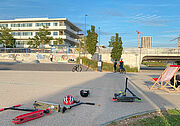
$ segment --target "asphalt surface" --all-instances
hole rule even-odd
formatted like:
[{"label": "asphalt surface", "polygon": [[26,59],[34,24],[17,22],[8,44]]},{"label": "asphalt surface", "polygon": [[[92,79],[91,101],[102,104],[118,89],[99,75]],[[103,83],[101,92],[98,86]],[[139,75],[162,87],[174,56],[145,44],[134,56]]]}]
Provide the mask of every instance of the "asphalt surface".
[{"label": "asphalt surface", "polygon": [[[59,63],[43,63],[37,64],[33,63],[29,64],[31,63],[17,63],[13,62],[15,63],[11,62],[13,63],[8,62],[10,63],[6,62],[1,62],[0,65],[0,70],[8,70],[23,71],[72,71],[72,68],[77,64],[73,64]],[[90,69],[82,65],[81,64],[82,68],[82,71],[91,71]]]},{"label": "asphalt surface", "polygon": [[[63,104],[62,100],[65,95],[73,95],[77,99],[83,102],[93,102],[97,104],[94,106],[86,105],[82,105],[75,107],[70,110],[66,111],[64,114],[55,112],[51,114],[35,120],[22,124],[22,126],[60,126],[94,126],[105,125],[112,121],[138,113],[149,111],[156,109],[165,108],[180,108],[180,103],[179,94],[169,94],[162,91],[150,91],[149,89],[152,84],[152,77],[159,75],[161,73],[128,73],[124,75],[117,73],[110,73],[88,72],[75,73],[71,72],[45,71],[0,71],[1,80],[0,81],[0,108],[10,106],[17,104],[23,104],[22,108],[25,107],[32,108],[32,103],[36,100],[46,101],[56,103]],[[130,78],[128,79],[128,88],[143,100],[140,102],[125,103],[120,102],[116,103],[111,100],[114,93],[118,93],[120,90],[124,90],[126,77]],[[9,126],[14,125],[11,121],[14,117],[27,112],[15,111],[8,110],[6,111],[0,112],[0,126]],[[86,98],[82,98],[79,93],[81,89],[90,89],[90,96]]]}]

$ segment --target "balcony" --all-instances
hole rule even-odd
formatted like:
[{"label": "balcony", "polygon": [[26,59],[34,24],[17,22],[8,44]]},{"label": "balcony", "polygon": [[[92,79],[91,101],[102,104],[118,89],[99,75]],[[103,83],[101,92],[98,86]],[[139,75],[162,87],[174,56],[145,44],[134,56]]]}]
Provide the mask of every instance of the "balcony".
[{"label": "balcony", "polygon": [[66,36],[66,39],[73,42],[78,43],[80,43],[78,41],[68,36]]},{"label": "balcony", "polygon": [[77,35],[77,32],[73,30],[69,27],[67,25],[67,30]]}]

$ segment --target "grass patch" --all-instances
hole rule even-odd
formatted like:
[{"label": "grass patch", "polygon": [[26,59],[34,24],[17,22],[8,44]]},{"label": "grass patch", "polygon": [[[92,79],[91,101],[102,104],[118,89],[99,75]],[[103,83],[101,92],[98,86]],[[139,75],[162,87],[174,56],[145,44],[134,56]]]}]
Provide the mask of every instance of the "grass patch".
[{"label": "grass patch", "polygon": [[[180,110],[174,109],[168,109],[170,110],[165,110],[161,111],[148,113],[146,114],[133,117],[127,118],[129,119],[122,120],[118,122],[115,122],[117,123],[113,125],[115,126],[119,126],[123,125],[132,126],[180,126]],[[111,124],[108,125],[111,126]]]},{"label": "grass patch", "polygon": [[[93,70],[97,70],[97,61],[96,60],[92,60],[85,57],[81,57],[82,61],[82,64],[92,69]],[[114,70],[113,64],[111,63],[102,62],[102,71],[106,71],[113,72]],[[126,70],[126,72],[138,72],[138,69],[136,68],[131,68],[127,65],[124,65],[124,67]],[[79,63],[79,58],[76,59],[77,63]],[[119,71],[119,66],[117,69],[118,73]]]},{"label": "grass patch", "polygon": [[167,65],[167,63],[161,62],[144,62],[141,64],[143,64],[149,67],[166,67]]},{"label": "grass patch", "polygon": [[153,126],[151,125],[156,126],[180,126],[180,110],[173,109],[171,110],[167,110],[167,112],[162,112],[162,115],[161,116],[155,115],[155,116],[144,119],[141,119],[136,122],[135,122],[131,125],[136,126],[138,123],[138,126]]}]

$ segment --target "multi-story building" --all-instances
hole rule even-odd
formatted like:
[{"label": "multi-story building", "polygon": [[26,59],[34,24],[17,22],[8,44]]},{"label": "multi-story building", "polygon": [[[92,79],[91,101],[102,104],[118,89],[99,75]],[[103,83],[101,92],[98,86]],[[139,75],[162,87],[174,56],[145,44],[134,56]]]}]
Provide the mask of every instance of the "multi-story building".
[{"label": "multi-story building", "polygon": [[16,40],[16,47],[26,48],[30,46],[26,44],[28,43],[29,38],[33,38],[36,35],[40,28],[43,28],[43,26],[47,26],[48,27],[48,31],[52,33],[51,34],[50,36],[52,36],[54,40],[53,40],[52,40],[50,45],[48,45],[45,45],[45,48],[50,48],[50,46],[51,45],[53,45],[53,41],[55,41],[56,38],[62,38],[64,45],[69,46],[73,46],[77,43],[78,43],[77,39],[78,37],[77,33],[82,30],[76,26],[65,18],[58,18],[54,19],[44,18],[25,18],[27,19],[23,19],[5,20],[0,20],[0,27],[6,27],[10,28],[12,32],[11,33],[14,37]]},{"label": "multi-story building", "polygon": [[141,39],[141,47],[144,48],[152,48],[152,37],[150,36],[143,36]]}]

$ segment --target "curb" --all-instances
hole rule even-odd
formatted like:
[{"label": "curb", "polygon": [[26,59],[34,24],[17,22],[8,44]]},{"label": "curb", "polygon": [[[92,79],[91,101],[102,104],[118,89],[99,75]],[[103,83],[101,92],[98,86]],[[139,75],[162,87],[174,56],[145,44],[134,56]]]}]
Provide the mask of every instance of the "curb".
[{"label": "curb", "polygon": [[[100,125],[101,126],[106,126],[112,123],[113,122],[121,121],[122,120],[135,116],[137,116],[149,113],[158,111],[167,110],[165,108],[161,108],[159,109],[155,109],[141,112],[135,113],[125,116],[121,117],[111,121],[105,123]],[[175,107],[174,109],[176,109]]]}]

